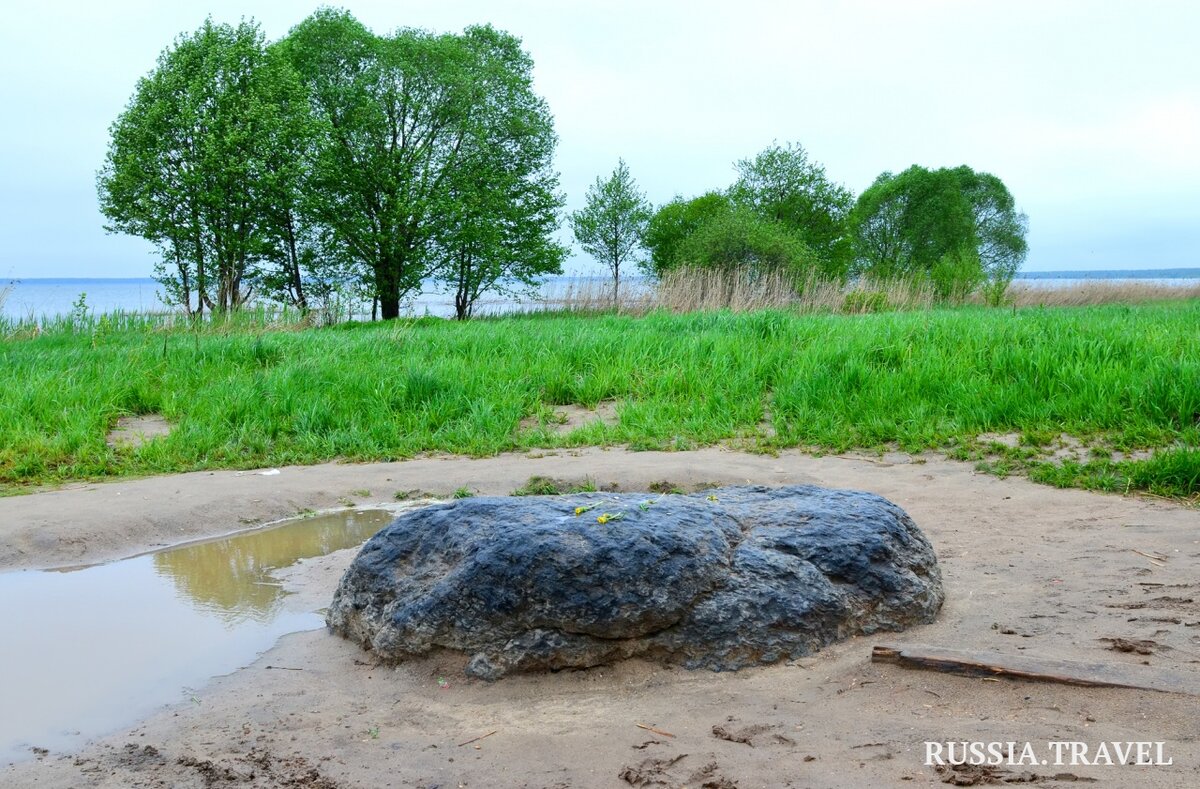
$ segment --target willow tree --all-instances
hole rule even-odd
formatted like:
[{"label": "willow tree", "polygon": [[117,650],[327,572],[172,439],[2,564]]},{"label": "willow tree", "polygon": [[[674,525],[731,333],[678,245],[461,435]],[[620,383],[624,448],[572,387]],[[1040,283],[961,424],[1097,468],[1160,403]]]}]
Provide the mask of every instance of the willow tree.
[{"label": "willow tree", "polygon": [[1016,208],[1012,194],[998,177],[963,166],[931,170],[915,165],[898,174],[884,173],[860,196],[850,219],[857,255],[857,270],[881,277],[908,276],[931,276],[935,281],[952,279],[958,282],[944,282],[940,289],[961,291],[977,284],[987,284],[989,299],[998,300],[1019,269],[1027,251],[1027,217]]},{"label": "willow tree", "polygon": [[235,309],[253,296],[265,261],[271,258],[278,238],[277,206],[294,197],[300,175],[300,154],[308,128],[302,88],[286,62],[268,50],[258,24],[247,20],[235,27],[206,21],[194,34],[182,36],[161,54],[154,69],[139,81],[130,102],[111,127],[111,139],[104,164],[97,178],[100,206],[110,231],[131,233],[156,243],[162,254],[155,271],[167,290],[167,298],[194,314]]}]

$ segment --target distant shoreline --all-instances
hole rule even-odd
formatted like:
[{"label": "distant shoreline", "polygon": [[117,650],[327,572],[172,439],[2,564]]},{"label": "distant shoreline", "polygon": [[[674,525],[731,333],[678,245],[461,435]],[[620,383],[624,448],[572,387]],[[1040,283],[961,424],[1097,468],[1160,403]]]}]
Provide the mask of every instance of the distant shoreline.
[{"label": "distant shoreline", "polygon": [[1125,270],[1072,270],[1037,272],[1019,272],[1015,279],[1182,279],[1200,279],[1200,268],[1167,268],[1165,269]]},{"label": "distant shoreline", "polygon": [[[1050,280],[1067,279],[1072,280],[1095,279],[1200,279],[1200,267],[1170,268],[1134,270],[1128,269],[1100,270],[1067,270],[1020,272],[1016,276],[1016,280]],[[153,277],[13,277],[0,278],[0,282],[8,281],[21,284],[64,285],[97,283],[112,284],[157,284]],[[548,278],[548,280],[608,279],[608,274],[601,273],[592,275],[575,275],[571,274]],[[629,279],[643,279],[643,277],[632,277]]]}]

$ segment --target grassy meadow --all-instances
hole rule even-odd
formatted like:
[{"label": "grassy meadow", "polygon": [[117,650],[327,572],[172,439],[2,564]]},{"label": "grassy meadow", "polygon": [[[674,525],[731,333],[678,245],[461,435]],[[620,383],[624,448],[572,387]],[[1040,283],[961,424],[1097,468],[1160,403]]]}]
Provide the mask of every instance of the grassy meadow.
[{"label": "grassy meadow", "polygon": [[[653,313],[642,316],[553,314],[514,316],[458,323],[431,318],[313,328],[274,325],[247,317],[227,323],[166,327],[132,317],[65,322],[42,331],[0,339],[0,491],[14,493],[45,483],[203,469],[404,458],[428,451],[478,456],[548,447],[623,445],[635,450],[679,450],[720,443],[763,453],[794,446],[824,453],[863,449],[939,450],[999,474],[1019,472],[1051,484],[1194,498],[1200,490],[1200,300],[1132,305],[1007,309],[965,307],[856,315],[800,314],[788,311]],[[170,434],[136,447],[109,447],[105,436],[122,415],[159,414],[173,426]],[[604,400],[616,404],[616,424],[596,422],[561,435],[555,428],[555,405],[595,406]],[[1064,433],[1083,442],[1085,457],[1052,464],[1045,455]],[[986,434],[1011,434],[1007,443],[992,442]],[[1136,450],[1159,449],[1145,459]]]}]

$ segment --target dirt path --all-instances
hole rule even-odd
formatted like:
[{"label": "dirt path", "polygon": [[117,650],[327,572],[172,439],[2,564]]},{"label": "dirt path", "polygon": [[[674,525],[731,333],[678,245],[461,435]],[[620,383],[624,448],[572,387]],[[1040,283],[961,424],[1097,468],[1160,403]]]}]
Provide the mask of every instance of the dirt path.
[{"label": "dirt path", "polygon": [[[321,631],[289,636],[259,661],[198,691],[196,700],[165,709],[136,728],[101,739],[78,754],[52,753],[0,770],[0,786],[629,787],[838,787],[940,785],[943,777],[923,764],[926,740],[1031,742],[1039,758],[1052,755],[1048,741],[1112,742],[1162,741],[1173,766],[1027,766],[1004,768],[994,779],[1069,787],[1091,779],[1109,786],[1187,787],[1200,785],[1200,700],[1168,694],[962,678],[870,664],[870,646],[896,637],[856,638],[793,664],[719,675],[637,663],[482,683],[464,678],[459,658],[449,655],[392,668],[375,666],[355,647]],[[393,499],[395,491],[509,493],[533,474],[637,490],[662,480],[686,488],[705,483],[813,483],[874,491],[905,507],[933,541],[944,571],[948,600],[937,622],[905,633],[903,641],[1175,669],[1200,675],[1200,512],[1170,503],[1055,489],[976,474],[965,464],[899,455],[868,459],[746,455],[713,449],[686,453],[642,453],[594,449],[536,457],[512,456],[481,460],[429,458],[402,463],[284,468],[277,474],[214,472],[88,486],[0,500],[0,568],[51,567],[105,560],[315,509]],[[352,550],[292,567],[284,580],[314,608],[326,604]],[[1147,654],[1114,651],[1108,638],[1141,641]]]}]

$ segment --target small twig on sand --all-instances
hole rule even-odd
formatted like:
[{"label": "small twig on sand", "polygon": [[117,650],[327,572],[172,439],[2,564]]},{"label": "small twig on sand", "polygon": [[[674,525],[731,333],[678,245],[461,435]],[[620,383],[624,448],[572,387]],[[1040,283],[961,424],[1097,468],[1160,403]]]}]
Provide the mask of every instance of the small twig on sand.
[{"label": "small twig on sand", "polygon": [[867,462],[882,466],[893,466],[896,464],[886,461],[862,456],[842,455],[833,455],[833,457],[846,460]]},{"label": "small twig on sand", "polygon": [[1143,551],[1138,549],[1131,549],[1134,553],[1157,562],[1165,562],[1168,558],[1167,556]]},{"label": "small twig on sand", "polygon": [[273,669],[280,670],[297,671],[301,671],[306,670],[302,668],[288,667],[268,665],[264,668],[268,670]]},{"label": "small twig on sand", "polygon": [[476,742],[496,734],[499,730],[493,730],[487,733],[467,740],[463,742],[458,743],[457,746],[460,747]]},{"label": "small twig on sand", "polygon": [[659,735],[673,738],[676,736],[669,732],[647,725],[640,723],[634,724],[639,728],[646,730]]}]

